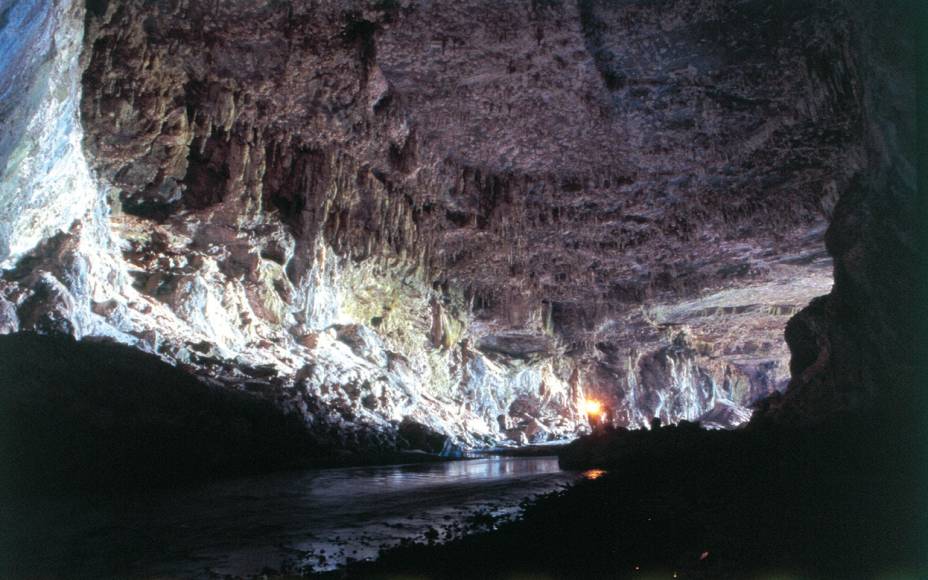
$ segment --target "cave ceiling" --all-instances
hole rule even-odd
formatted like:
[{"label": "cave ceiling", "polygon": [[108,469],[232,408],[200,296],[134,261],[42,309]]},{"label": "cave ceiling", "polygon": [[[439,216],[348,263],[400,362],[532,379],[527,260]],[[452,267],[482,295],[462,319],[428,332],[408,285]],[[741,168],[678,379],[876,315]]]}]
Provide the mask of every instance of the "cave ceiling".
[{"label": "cave ceiling", "polygon": [[[839,4],[824,1],[802,10],[788,3],[681,0],[661,2],[534,1],[530,2],[90,2],[85,21],[80,110],[85,154],[107,192],[108,218],[135,297],[155,309],[140,313],[151,331],[158,307],[182,314],[198,284],[240,289],[252,318],[230,318],[228,337],[260,325],[270,329],[264,354],[295,373],[299,349],[316,347],[319,298],[294,298],[322,285],[334,256],[376,278],[415,277],[420,308],[410,324],[437,349],[461,348],[450,368],[467,368],[477,351],[491,363],[525,368],[553,356],[552,376],[627,406],[635,390],[644,414],[659,412],[667,396],[654,393],[704,376],[742,405],[782,387],[789,377],[783,327],[790,316],[832,286],[832,266],[822,240],[835,204],[863,168],[860,91],[849,44],[852,29]],[[402,308],[384,296],[404,292],[359,279],[354,322],[399,342],[390,321]],[[211,341],[219,326],[208,321],[193,335]],[[296,345],[279,355],[278,331]],[[342,343],[367,343],[355,331]],[[668,418],[695,418],[689,411]],[[249,338],[253,354],[261,339]]]}]

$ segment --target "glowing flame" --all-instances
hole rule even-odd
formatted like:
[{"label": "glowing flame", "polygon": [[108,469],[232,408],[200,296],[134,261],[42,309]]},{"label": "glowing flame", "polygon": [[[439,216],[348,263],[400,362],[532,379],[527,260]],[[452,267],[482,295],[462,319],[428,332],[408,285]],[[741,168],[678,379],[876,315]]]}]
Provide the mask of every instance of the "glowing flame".
[{"label": "glowing flame", "polygon": [[596,469],[591,469],[582,473],[582,476],[586,479],[591,480],[595,480],[601,477],[606,474],[606,470]]},{"label": "glowing flame", "polygon": [[589,415],[599,415],[602,411],[602,406],[600,402],[595,400],[587,399],[581,403],[581,410],[585,413]]}]

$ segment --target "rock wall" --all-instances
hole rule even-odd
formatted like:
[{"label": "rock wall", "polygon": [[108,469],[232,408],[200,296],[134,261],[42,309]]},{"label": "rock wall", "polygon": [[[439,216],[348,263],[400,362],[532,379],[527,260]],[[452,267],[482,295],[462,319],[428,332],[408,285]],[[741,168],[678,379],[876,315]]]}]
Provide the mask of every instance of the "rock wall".
[{"label": "rock wall", "polygon": [[69,227],[88,212],[94,204],[96,193],[88,171],[81,143],[83,135],[78,117],[81,72],[78,64],[83,42],[82,3],[69,0],[51,1],[4,0],[0,5],[0,12],[3,16],[0,31],[0,116],[3,130],[0,134],[0,264],[7,267],[42,240]]},{"label": "rock wall", "polygon": [[919,400],[917,368],[920,347],[918,298],[923,250],[919,236],[916,147],[916,35],[912,17],[915,7],[907,2],[894,2],[880,9],[848,4],[861,24],[853,40],[862,89],[867,158],[866,169],[837,203],[826,237],[827,249],[834,258],[834,288],[830,293],[815,300],[788,323],[785,336],[792,353],[790,389],[785,398],[771,403],[777,417],[810,422],[842,409],[881,406],[913,412]]},{"label": "rock wall", "polygon": [[[822,249],[825,225],[854,206],[855,184],[868,175],[873,125],[862,111],[876,101],[862,91],[854,8],[826,0],[799,6],[683,0],[657,3],[559,2],[361,2],[339,3],[134,1],[34,2],[6,2],[2,47],[24,64],[4,89],[2,153],[6,154],[0,244],[7,262],[0,291],[0,328],[112,338],[158,355],[215,384],[244,390],[300,411],[319,440],[341,447],[413,445],[414,433],[438,432],[460,447],[569,437],[587,423],[577,404],[590,393],[606,402],[618,423],[640,427],[656,414],[666,422],[697,419],[724,427],[747,419],[747,405],[786,386],[788,353],[781,338],[786,320],[831,285],[831,258]],[[828,234],[839,272],[849,271],[838,240]]]}]

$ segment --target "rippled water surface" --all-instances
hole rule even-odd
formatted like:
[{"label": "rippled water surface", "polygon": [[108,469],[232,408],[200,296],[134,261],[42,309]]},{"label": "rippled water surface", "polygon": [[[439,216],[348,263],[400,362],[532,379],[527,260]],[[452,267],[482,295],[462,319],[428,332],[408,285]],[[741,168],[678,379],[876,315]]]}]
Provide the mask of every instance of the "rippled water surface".
[{"label": "rippled water surface", "polygon": [[294,570],[329,569],[351,559],[373,558],[382,547],[395,545],[406,539],[439,541],[517,514],[521,500],[555,490],[577,476],[559,470],[556,457],[511,458],[493,457],[448,463],[304,471],[219,482],[180,491],[127,497],[116,500],[61,500],[5,506],[0,549],[3,576],[63,575],[67,576],[160,575],[199,577],[211,574],[255,575],[265,568]]}]

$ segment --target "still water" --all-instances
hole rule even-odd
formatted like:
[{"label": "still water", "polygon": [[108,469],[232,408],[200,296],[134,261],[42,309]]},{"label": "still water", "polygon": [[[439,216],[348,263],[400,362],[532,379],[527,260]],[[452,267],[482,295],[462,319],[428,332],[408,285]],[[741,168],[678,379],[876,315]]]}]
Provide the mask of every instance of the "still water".
[{"label": "still water", "polygon": [[102,500],[60,500],[4,506],[0,534],[0,573],[3,577],[40,576],[88,577],[135,576],[208,577],[214,574],[244,576],[261,573],[265,568],[295,572],[332,569],[350,559],[373,558],[380,549],[408,541],[441,541],[518,515],[522,500],[558,489],[578,476],[560,470],[554,457],[511,458],[490,457],[449,463],[315,470],[222,481],[184,490]]}]

